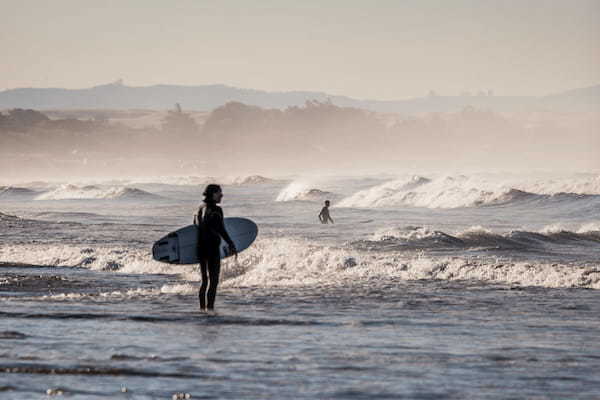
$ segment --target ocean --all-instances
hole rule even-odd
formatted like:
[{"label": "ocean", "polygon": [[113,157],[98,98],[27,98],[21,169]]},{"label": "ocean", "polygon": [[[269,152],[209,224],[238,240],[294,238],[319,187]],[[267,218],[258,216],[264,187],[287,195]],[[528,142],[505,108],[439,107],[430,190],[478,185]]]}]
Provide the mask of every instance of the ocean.
[{"label": "ocean", "polygon": [[[73,399],[176,399],[181,398],[264,399],[599,399],[600,387],[600,176],[596,173],[506,173],[450,174],[436,173],[306,177],[222,179],[224,215],[250,218],[259,225],[259,238],[249,249],[223,262],[215,314],[200,313],[197,296],[199,277],[197,265],[170,265],[151,260],[151,245],[165,234],[191,223],[207,179],[199,177],[168,177],[88,182],[22,182],[0,187],[0,399],[68,398]],[[326,198],[335,224],[321,225],[317,217]]]}]

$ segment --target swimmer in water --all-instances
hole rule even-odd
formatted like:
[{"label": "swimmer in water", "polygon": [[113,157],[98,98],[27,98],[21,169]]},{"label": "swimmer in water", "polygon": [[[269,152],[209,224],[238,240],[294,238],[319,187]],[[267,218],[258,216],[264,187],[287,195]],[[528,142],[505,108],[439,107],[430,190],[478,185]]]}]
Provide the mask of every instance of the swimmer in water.
[{"label": "swimmer in water", "polygon": [[324,206],[318,216],[319,219],[322,224],[328,224],[330,221],[333,225],[334,222],[330,215],[329,211],[330,201],[326,200]]}]

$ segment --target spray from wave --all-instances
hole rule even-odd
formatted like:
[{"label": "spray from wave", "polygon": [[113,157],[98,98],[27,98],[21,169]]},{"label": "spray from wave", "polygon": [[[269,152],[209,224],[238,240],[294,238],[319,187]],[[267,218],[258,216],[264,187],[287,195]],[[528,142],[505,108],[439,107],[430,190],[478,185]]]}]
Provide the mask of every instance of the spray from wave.
[{"label": "spray from wave", "polygon": [[333,196],[333,193],[315,188],[318,182],[303,180],[298,180],[292,182],[282,189],[277,196],[275,201],[279,202],[296,201],[320,201]]}]

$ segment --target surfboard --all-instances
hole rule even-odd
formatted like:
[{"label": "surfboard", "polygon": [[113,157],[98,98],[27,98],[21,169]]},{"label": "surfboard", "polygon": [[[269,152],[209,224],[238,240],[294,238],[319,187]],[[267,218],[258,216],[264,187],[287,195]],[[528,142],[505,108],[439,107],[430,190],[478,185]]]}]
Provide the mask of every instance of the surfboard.
[{"label": "surfboard", "polygon": [[[199,263],[197,247],[202,245],[199,241],[198,227],[195,225],[189,225],[168,234],[154,243],[152,250],[153,258],[158,261],[173,264],[192,264]],[[257,236],[258,232],[258,227],[254,222],[246,218],[232,217],[224,218],[225,228],[235,245],[238,253],[246,249],[253,243]],[[221,259],[231,256],[227,243],[222,238],[219,246]]]}]

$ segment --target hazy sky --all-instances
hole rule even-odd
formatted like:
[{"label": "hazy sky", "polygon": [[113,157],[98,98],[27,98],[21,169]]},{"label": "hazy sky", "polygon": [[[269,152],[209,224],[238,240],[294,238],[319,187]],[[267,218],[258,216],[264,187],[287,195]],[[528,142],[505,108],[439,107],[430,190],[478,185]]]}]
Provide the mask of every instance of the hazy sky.
[{"label": "hazy sky", "polygon": [[193,85],[220,83],[242,87],[270,90],[316,90],[362,98],[395,99],[425,95],[431,88],[440,94],[454,95],[464,91],[494,90],[496,94],[527,94],[540,95],[600,83],[600,0],[537,0],[341,1],[313,0],[167,1],[146,0],[116,1],[86,0],[18,1],[0,0],[0,89],[23,87],[55,87],[82,88],[110,82],[122,78],[127,85],[140,86],[162,83]]}]

